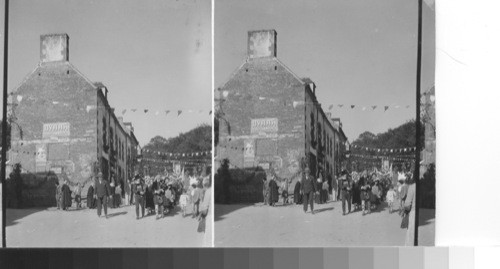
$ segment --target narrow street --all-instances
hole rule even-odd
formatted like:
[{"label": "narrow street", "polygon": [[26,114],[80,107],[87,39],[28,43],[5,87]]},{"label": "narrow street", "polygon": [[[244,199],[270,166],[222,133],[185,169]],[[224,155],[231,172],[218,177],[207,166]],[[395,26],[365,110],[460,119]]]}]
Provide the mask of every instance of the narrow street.
[{"label": "narrow street", "polygon": [[[260,204],[250,205],[229,205],[215,204],[215,246],[240,247],[244,246],[253,247],[259,246],[268,247],[322,247],[345,246],[404,246],[406,230],[400,228],[401,218],[396,211],[391,214],[384,204],[379,206],[379,210],[363,216],[360,210],[344,216],[342,214],[342,202],[331,202],[322,205],[315,204],[316,214],[304,213],[301,205],[292,205],[271,207]],[[434,245],[434,210],[421,209],[419,245]]]},{"label": "narrow street", "polygon": [[96,209],[87,209],[67,211],[61,211],[54,208],[24,209],[7,209],[7,247],[135,247],[189,247],[204,246],[204,233],[197,233],[198,221],[189,215],[184,218],[179,210],[175,210],[162,219],[156,220],[154,215],[147,216],[136,221],[135,206],[124,206],[120,208],[108,210],[108,219],[102,217],[98,219]]}]

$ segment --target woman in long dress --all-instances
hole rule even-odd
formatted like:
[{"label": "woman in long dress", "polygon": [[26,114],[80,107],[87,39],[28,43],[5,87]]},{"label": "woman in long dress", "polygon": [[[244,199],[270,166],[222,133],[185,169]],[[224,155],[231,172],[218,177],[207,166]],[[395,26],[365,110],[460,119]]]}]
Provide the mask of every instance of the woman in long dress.
[{"label": "woman in long dress", "polygon": [[62,195],[62,209],[65,210],[69,207],[71,207],[72,201],[71,195],[71,191],[68,185],[67,184],[67,180],[65,180],[63,185],[61,189]]},{"label": "woman in long dress", "polygon": [[87,194],[87,208],[92,209],[95,207],[94,193],[94,189],[93,184],[92,182],[88,189]]},{"label": "woman in long dress", "polygon": [[361,196],[360,185],[360,180],[356,180],[358,181],[354,181],[352,195],[352,201],[355,210],[359,209],[361,206],[361,199],[360,194]]},{"label": "woman in long dress", "polygon": [[269,186],[270,200],[269,202],[271,206],[274,206],[277,201],[278,203],[279,197],[279,195],[278,186],[276,182],[275,176],[272,176],[271,180],[269,182]]},{"label": "woman in long dress", "polygon": [[297,181],[294,188],[294,203],[297,204],[302,204],[302,196],[300,192],[301,188],[301,184],[300,180],[297,180]]}]

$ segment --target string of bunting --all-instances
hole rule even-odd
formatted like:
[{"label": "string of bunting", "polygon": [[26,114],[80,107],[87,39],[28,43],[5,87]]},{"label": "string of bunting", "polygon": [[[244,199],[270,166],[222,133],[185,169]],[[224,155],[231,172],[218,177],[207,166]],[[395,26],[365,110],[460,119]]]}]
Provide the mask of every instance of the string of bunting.
[{"label": "string of bunting", "polygon": [[352,154],[353,157],[357,159],[361,159],[380,160],[414,160],[415,158],[415,156],[380,156],[381,155],[376,156],[364,155]]},{"label": "string of bunting", "polygon": [[[328,106],[328,110],[339,109],[351,109],[349,110],[359,109],[362,111],[373,111],[377,110],[378,111],[382,110],[385,112],[390,109],[408,109],[411,107],[409,104],[403,105],[397,105],[399,104],[391,105],[368,105],[346,104],[331,104]],[[295,108],[309,104],[318,104],[317,102],[295,101],[297,100],[291,101],[281,100],[277,98],[271,98],[260,96],[250,101],[255,102],[255,101],[266,102],[270,102],[279,105],[287,106],[291,106]]]},{"label": "string of bunting", "polygon": [[211,151],[188,152],[175,153],[171,152],[153,150],[147,149],[143,149],[142,152],[145,153],[149,153],[156,154],[160,156],[177,157],[185,157],[204,156],[210,156],[211,158]]},{"label": "string of bunting", "polygon": [[194,160],[188,161],[183,161],[167,160],[149,159],[147,158],[143,160],[147,162],[166,164],[170,164],[179,163],[183,165],[209,165],[211,164],[211,160],[204,160],[192,161]]},{"label": "string of bunting", "polygon": [[383,152],[392,153],[409,152],[416,151],[416,147],[395,148],[376,148],[361,146],[353,144],[351,144],[351,147],[354,149],[358,149],[367,151],[372,152]]},{"label": "string of bunting", "polygon": [[[126,114],[127,112],[132,113],[139,113],[148,114],[156,116],[161,116],[159,115],[168,116],[176,116],[178,117],[182,114],[191,113],[195,113],[199,114],[208,113],[208,115],[212,115],[212,110],[200,109],[186,109],[182,108],[161,109],[139,108],[125,108],[120,111],[122,116]],[[91,105],[81,106],[55,100],[41,99],[37,98],[38,100],[43,102],[45,105],[49,105],[69,107],[74,107],[78,110],[84,110],[88,113],[92,110],[96,109],[98,107],[95,105]],[[21,95],[17,95],[16,99],[19,105],[23,100],[27,101],[31,101],[36,100],[32,97],[25,98]]]},{"label": "string of bunting", "polygon": [[[161,156],[184,157],[206,156],[212,157],[211,156],[211,151],[192,152],[186,153],[173,153],[156,151],[145,149],[143,149],[143,152],[149,152],[160,155]],[[36,156],[42,154],[39,152],[16,150],[11,150],[11,152],[19,154],[31,155]]]}]

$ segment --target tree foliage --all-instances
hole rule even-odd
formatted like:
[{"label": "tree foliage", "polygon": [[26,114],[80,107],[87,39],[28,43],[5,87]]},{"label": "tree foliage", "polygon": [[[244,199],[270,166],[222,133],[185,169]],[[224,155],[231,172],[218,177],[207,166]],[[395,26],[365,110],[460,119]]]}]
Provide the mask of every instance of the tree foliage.
[{"label": "tree foliage", "polygon": [[172,137],[167,139],[160,136],[156,136],[152,138],[148,144],[143,147],[146,149],[164,152],[178,153],[191,152],[206,151],[210,151],[212,147],[212,130],[211,125],[203,124],[185,133],[182,133],[175,137]]},{"label": "tree foliage", "polygon": [[[413,147],[417,144],[415,142],[416,126],[415,121],[411,120],[393,129],[389,129],[389,130],[383,133],[375,134],[367,131],[359,135],[359,137],[352,143],[355,145],[372,148],[396,148]],[[421,145],[424,145],[424,127],[422,123],[421,128],[420,141]]]}]

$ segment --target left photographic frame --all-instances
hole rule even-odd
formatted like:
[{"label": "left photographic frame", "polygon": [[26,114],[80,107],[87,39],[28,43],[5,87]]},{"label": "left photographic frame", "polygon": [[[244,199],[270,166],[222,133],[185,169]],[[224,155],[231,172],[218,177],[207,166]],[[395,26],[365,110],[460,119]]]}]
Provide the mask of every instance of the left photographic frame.
[{"label": "left photographic frame", "polygon": [[1,22],[9,34],[0,61],[9,63],[4,82],[8,96],[4,102],[7,112],[3,119],[7,124],[6,136],[5,177],[2,186],[5,246],[10,247],[212,247],[212,80],[211,1],[186,2],[182,1],[126,1],[72,2],[59,0],[39,1],[10,1],[7,9],[8,19]]}]

